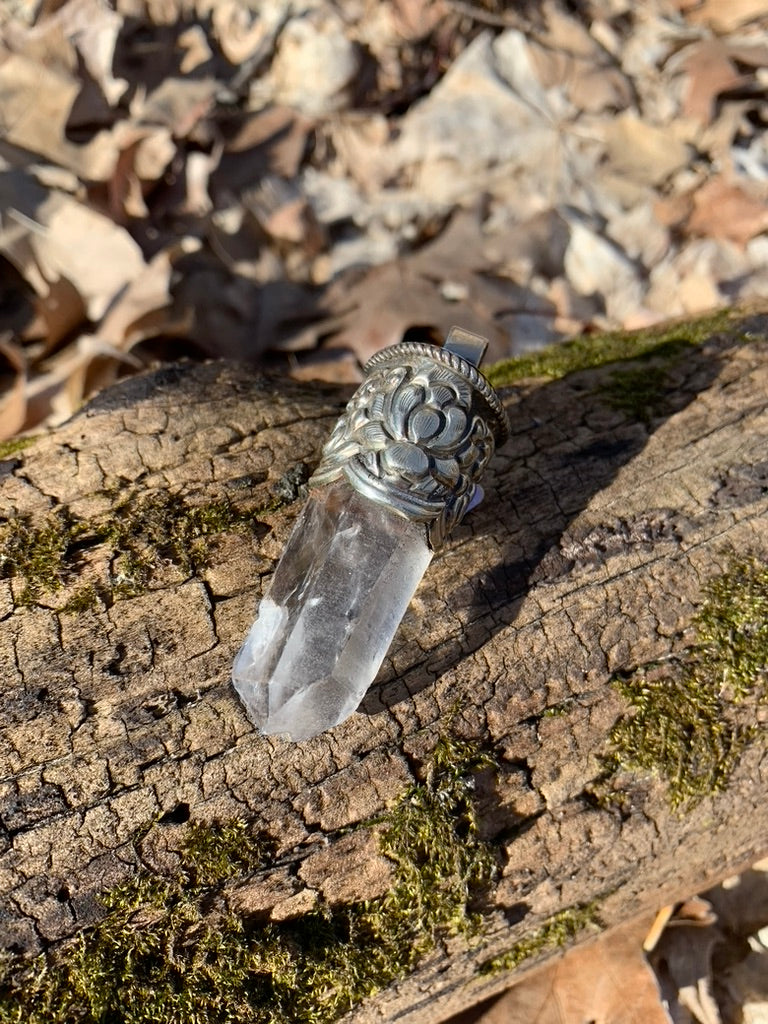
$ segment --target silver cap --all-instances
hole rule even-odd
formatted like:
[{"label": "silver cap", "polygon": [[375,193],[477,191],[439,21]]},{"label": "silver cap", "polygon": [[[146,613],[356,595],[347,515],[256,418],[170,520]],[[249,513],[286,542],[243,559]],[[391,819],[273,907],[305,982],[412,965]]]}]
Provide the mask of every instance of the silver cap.
[{"label": "silver cap", "polygon": [[407,519],[426,524],[428,544],[437,550],[463,517],[476,495],[478,481],[496,448],[507,439],[509,427],[506,413],[496,392],[477,368],[488,342],[483,337],[453,327],[443,347],[420,343],[401,343],[376,353],[363,368],[367,377],[348,404],[324,448],[321,462],[309,483],[319,487],[344,476],[356,491]]}]

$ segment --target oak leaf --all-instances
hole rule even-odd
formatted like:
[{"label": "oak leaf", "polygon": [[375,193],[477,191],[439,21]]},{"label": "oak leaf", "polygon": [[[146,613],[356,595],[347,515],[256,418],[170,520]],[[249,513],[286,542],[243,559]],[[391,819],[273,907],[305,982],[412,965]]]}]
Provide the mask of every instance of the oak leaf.
[{"label": "oak leaf", "polygon": [[694,195],[694,208],[686,226],[690,234],[733,241],[743,245],[752,238],[768,229],[768,196],[753,193],[747,186],[731,180],[724,174],[707,181]]},{"label": "oak leaf", "polygon": [[659,988],[654,975],[642,952],[642,940],[653,918],[649,916],[638,919],[604,934],[595,941],[567,952],[557,960],[535,971],[516,985],[477,1020],[476,1024],[595,1024],[672,1024],[672,1020],[662,1004]]}]

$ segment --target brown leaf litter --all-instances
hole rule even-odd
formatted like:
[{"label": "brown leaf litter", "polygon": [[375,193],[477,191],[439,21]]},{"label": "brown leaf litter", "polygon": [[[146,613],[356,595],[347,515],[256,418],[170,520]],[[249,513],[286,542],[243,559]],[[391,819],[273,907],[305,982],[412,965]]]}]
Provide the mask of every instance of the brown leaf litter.
[{"label": "brown leaf litter", "polygon": [[595,0],[574,10],[553,0],[535,6],[444,0],[364,0],[342,7],[325,0],[267,0],[257,6],[236,0],[15,0],[0,11],[0,324],[6,398],[0,409],[0,437],[68,416],[94,390],[135,369],[174,356],[224,356],[274,364],[305,378],[359,379],[361,363],[376,349],[407,337],[437,338],[455,321],[489,336],[493,359],[593,328],[638,326],[736,301],[758,300],[768,292],[768,156],[763,128],[768,50],[765,3],[673,0]]}]

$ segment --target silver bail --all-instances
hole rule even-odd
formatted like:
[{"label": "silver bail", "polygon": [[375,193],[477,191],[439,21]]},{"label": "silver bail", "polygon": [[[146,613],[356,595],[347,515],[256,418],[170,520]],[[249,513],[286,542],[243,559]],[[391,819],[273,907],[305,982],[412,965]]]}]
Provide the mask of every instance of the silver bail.
[{"label": "silver bail", "polygon": [[358,493],[411,521],[425,524],[429,546],[437,551],[473,503],[479,480],[496,448],[509,434],[507,415],[496,392],[478,369],[488,344],[484,337],[454,326],[441,347],[423,343],[401,343],[376,353],[364,367],[366,379],[351,400],[323,450],[321,462],[310,481],[310,486],[322,486],[344,477]]},{"label": "silver bail", "polygon": [[451,327],[443,345],[443,349],[456,355],[474,366],[479,367],[485,355],[488,345],[487,339],[482,336],[456,326]]}]

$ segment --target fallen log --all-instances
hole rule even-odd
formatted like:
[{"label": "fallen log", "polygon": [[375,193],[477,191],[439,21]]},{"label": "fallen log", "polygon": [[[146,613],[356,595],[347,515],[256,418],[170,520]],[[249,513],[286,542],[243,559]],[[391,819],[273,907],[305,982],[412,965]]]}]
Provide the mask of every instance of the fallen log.
[{"label": "fallen log", "polygon": [[484,480],[486,496],[431,565],[380,673],[358,713],[331,732],[301,744],[257,735],[230,687],[229,668],[299,509],[307,480],[346,395],[336,388],[277,381],[230,364],[180,365],[127,381],[107,391],[50,435],[5,446],[0,455],[0,653],[3,683],[0,725],[0,943],[5,952],[0,1021],[331,1021],[435,1022],[504,988],[513,976],[556,951],[645,910],[699,890],[768,851],[766,719],[768,571],[768,316],[736,314],[693,325],[577,343],[494,369],[513,429]]}]

